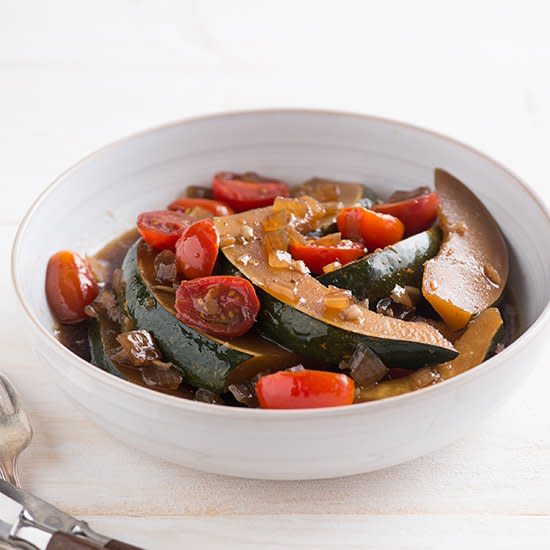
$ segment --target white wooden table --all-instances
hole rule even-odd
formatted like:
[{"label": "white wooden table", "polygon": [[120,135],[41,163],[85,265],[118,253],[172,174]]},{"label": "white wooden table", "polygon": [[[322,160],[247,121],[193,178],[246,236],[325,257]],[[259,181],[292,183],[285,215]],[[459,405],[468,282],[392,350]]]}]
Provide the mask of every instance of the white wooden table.
[{"label": "white wooden table", "polygon": [[144,127],[186,116],[228,109],[282,106],[304,106],[362,111],[405,120],[448,133],[496,157],[526,179],[550,202],[550,61],[549,8],[546,2],[464,2],[447,9],[438,2],[400,2],[383,7],[381,2],[221,2],[98,1],[94,2],[0,0],[0,304],[0,368],[14,380],[32,416],[36,436],[20,462],[24,486],[108,533],[154,549],[260,547],[415,549],[450,548],[550,548],[550,369],[539,369],[496,415],[480,419],[467,438],[430,456],[387,470],[346,479],[309,482],[272,482],[241,480],[200,473],[153,459],[122,445],[95,427],[55,386],[25,345],[24,325],[9,279],[9,252],[18,221],[39,191],[64,168],[104,143]]}]

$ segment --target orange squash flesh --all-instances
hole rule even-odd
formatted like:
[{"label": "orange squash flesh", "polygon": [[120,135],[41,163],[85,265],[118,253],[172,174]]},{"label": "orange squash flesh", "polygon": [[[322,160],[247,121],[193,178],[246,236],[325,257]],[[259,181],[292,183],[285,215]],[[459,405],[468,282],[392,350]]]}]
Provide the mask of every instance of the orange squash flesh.
[{"label": "orange squash flesh", "polygon": [[500,339],[503,327],[502,316],[497,308],[490,308],[485,310],[469,323],[465,331],[455,342],[455,346],[459,353],[458,357],[450,361],[431,367],[422,368],[404,377],[379,383],[373,386],[359,390],[357,402],[371,401],[404,394],[413,391],[450,379],[475,367],[484,361],[493,351],[495,345]]},{"label": "orange squash flesh", "polygon": [[509,271],[509,263],[507,246],[496,222],[480,200],[461,182],[445,171],[436,168],[435,173],[435,186],[440,198],[439,218],[443,236],[443,240],[439,253],[425,264],[423,278],[422,293],[435,310],[452,330],[459,330],[466,326],[472,316],[486,309],[497,301],[505,288]]}]

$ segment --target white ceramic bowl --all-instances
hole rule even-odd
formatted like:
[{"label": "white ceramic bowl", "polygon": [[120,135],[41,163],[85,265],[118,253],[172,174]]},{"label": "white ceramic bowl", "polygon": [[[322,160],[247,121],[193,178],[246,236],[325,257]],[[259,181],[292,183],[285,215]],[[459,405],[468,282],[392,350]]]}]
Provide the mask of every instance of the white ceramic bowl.
[{"label": "white ceramic bowl", "polygon": [[[13,274],[16,290],[30,323],[33,347],[41,362],[68,396],[82,406],[97,423],[122,440],[155,456],[206,471],[253,478],[284,479],[328,478],[371,471],[412,459],[453,442],[509,395],[541,360],[541,342],[549,322],[550,276],[546,237],[550,234],[550,215],[541,202],[525,184],[496,162],[469,147],[429,131],[374,117],[329,112],[280,110],[225,114],[178,122],[129,137],[96,152],[60,176],[33,205],[21,225],[13,250]],[[94,367],[65,349],[53,336],[53,322],[45,300],[43,278],[48,257],[62,247],[90,253],[132,225],[138,212],[163,207],[189,184],[208,183],[213,172],[254,170],[297,183],[313,175],[364,181],[381,191],[432,184],[434,167],[442,167],[468,184],[492,212],[505,234],[512,251],[510,283],[518,300],[523,334],[512,346],[477,368],[447,382],[412,393],[382,401],[329,409],[286,411],[249,410],[198,403],[160,394],[118,379]]]}]

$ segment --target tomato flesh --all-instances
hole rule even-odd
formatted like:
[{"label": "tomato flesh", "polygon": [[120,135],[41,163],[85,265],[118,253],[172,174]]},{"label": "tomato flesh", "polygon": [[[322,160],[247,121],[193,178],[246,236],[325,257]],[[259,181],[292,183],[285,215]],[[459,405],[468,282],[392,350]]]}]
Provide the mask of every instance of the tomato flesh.
[{"label": "tomato flesh", "polygon": [[219,246],[219,236],[216,228],[210,218],[206,218],[196,222],[185,229],[175,245],[176,255],[176,262],[178,270],[186,279],[191,279],[212,275],[218,254]]},{"label": "tomato flesh", "polygon": [[273,178],[268,178],[252,174],[239,174],[228,172],[222,172],[214,175],[212,182],[212,187],[215,199],[228,205],[237,212],[268,206],[272,204],[277,196],[287,197],[289,194],[289,185]]},{"label": "tomato flesh", "polygon": [[256,383],[256,391],[261,408],[272,409],[295,409],[329,407],[348,405],[353,403],[355,390],[355,384],[353,380],[344,374],[323,371],[307,370],[300,371],[280,371],[276,373],[264,376]]},{"label": "tomato flesh", "polygon": [[345,208],[340,211],[337,217],[337,226],[343,237],[351,240],[363,242],[369,250],[380,248],[393,244],[401,240],[404,234],[404,224],[398,219],[390,215],[376,212],[356,205],[355,207]]},{"label": "tomato flesh", "polygon": [[182,198],[174,200],[168,207],[168,210],[175,211],[180,211],[188,213],[195,208],[203,209],[209,211],[214,216],[225,216],[234,214],[233,210],[222,202],[211,199],[203,198]]},{"label": "tomato flesh", "polygon": [[183,212],[163,210],[161,211],[153,211],[141,213],[138,217],[137,224],[138,231],[144,240],[152,247],[158,249],[174,249],[176,242],[186,228],[196,221],[193,217]]},{"label": "tomato flesh", "polygon": [[58,321],[65,324],[72,324],[80,322],[87,317],[84,311],[85,306],[89,305],[97,296],[99,291],[97,283],[86,262],[80,255],[69,251],[60,251],[50,258],[47,266],[46,279],[46,296],[50,309]]},{"label": "tomato flesh", "polygon": [[333,262],[337,261],[344,265],[357,259],[365,255],[365,248],[361,243],[350,241],[343,241],[337,245],[331,246],[322,246],[314,244],[306,245],[295,243],[290,243],[290,252],[293,258],[297,260],[303,260],[312,273],[319,274],[323,273],[323,267]]},{"label": "tomato flesh", "polygon": [[246,280],[240,277],[226,276],[210,276],[187,281],[182,281],[176,293],[176,300],[175,305],[177,316],[181,321],[194,328],[207,334],[222,338],[231,338],[243,335],[253,326],[260,309],[260,303],[253,286]]},{"label": "tomato flesh", "polygon": [[375,205],[373,208],[374,211],[391,215],[401,220],[405,227],[405,236],[409,236],[426,230],[433,225],[437,217],[439,202],[439,198],[436,192],[420,195],[419,196],[398,202]]}]

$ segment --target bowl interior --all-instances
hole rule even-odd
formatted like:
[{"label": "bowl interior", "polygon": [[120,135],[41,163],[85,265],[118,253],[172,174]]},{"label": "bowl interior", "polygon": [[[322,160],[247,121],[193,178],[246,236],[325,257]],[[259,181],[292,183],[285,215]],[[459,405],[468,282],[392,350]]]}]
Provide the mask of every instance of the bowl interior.
[{"label": "bowl interior", "polygon": [[517,301],[523,332],[535,321],[550,299],[550,269],[541,235],[549,234],[550,224],[547,214],[535,197],[512,175],[493,161],[465,146],[427,131],[376,118],[310,111],[277,111],[222,115],[187,121],[150,131],[122,140],[95,153],[64,174],[39,200],[22,226],[14,258],[14,271],[23,299],[31,313],[52,333],[54,325],[44,295],[44,273],[49,256],[61,248],[90,253],[133,225],[139,211],[161,209],[190,184],[208,184],[213,173],[222,170],[239,171],[252,170],[296,183],[315,175],[366,182],[384,196],[394,190],[433,184],[434,167],[444,168],[466,183],[481,199],[500,224],[511,248],[511,271],[510,286]]}]

